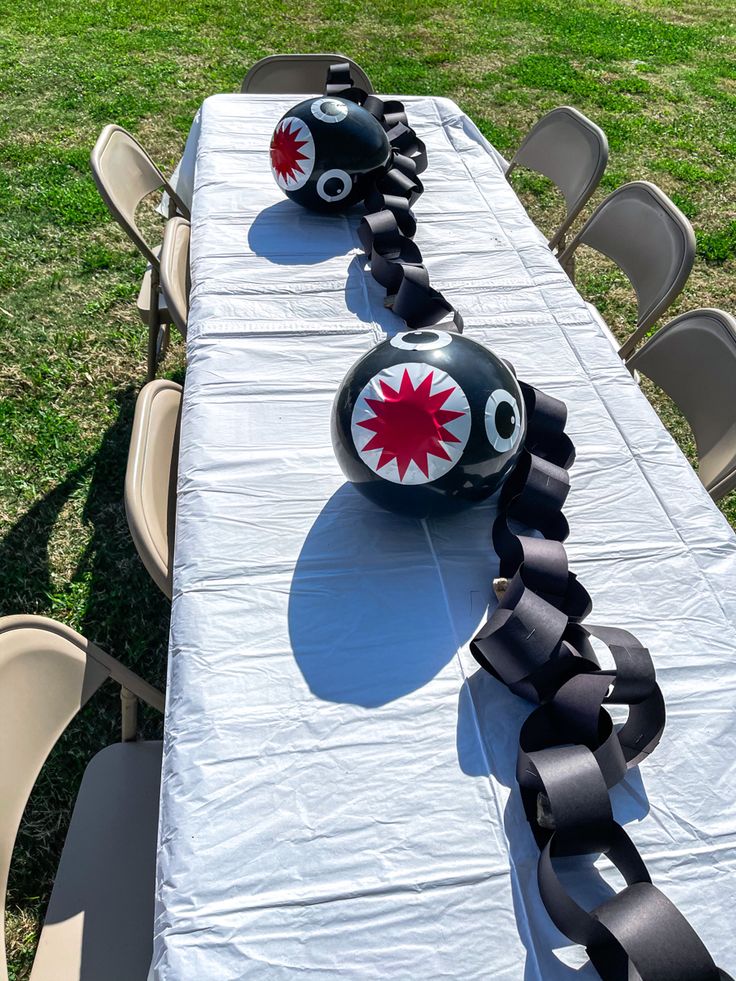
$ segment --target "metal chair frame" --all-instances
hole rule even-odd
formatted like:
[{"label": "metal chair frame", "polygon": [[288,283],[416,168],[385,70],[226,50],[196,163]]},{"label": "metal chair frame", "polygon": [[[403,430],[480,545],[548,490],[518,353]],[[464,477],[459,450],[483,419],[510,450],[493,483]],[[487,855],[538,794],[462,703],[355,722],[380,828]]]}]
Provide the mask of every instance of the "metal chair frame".
[{"label": "metal chair frame", "polygon": [[[0,727],[6,734],[0,741],[0,896],[4,911],[11,856],[19,825],[33,786],[44,763],[56,742],[73,718],[106,680],[114,680],[121,687],[122,743],[135,743],[137,731],[137,704],[139,699],[163,713],[164,695],[104,651],[68,627],[47,618],[27,615],[0,618]],[[44,966],[37,970],[38,956],[31,975],[34,980],[79,978],[75,964],[81,953],[67,946],[69,963],[54,963],[49,975],[49,950],[45,951]],[[0,946],[0,980],[8,981],[4,936]],[[58,949],[58,936],[42,932],[40,943]],[[96,774],[104,772],[105,762],[100,759]],[[139,759],[135,751],[132,758],[126,753],[126,760]],[[59,925],[55,922],[51,931],[58,931]],[[139,744],[144,748],[153,744]]]},{"label": "metal chair frame", "polygon": [[567,214],[550,239],[549,246],[553,251],[564,246],[566,233],[598,186],[607,165],[609,152],[608,141],[603,130],[575,108],[562,105],[548,112],[531,128],[509,163],[505,176],[509,179],[517,167],[521,166],[542,174],[550,179],[562,193],[566,201]]},{"label": "metal chair frame", "polygon": [[91,153],[92,174],[100,194],[111,214],[148,262],[148,266],[139,299],[139,312],[148,325],[147,380],[154,378],[158,364],[165,354],[168,341],[168,312],[160,307],[160,270],[159,251],[148,243],[140,231],[135,220],[136,211],[143,199],[156,190],[164,190],[168,195],[170,217],[177,214],[190,219],[189,209],[138,141],[122,127],[111,124],[104,127]]},{"label": "metal chair frame", "polygon": [[698,451],[700,479],[713,499],[717,501],[736,487],[736,335],[736,318],[720,310],[707,308],[690,311],[679,316],[663,326],[627,360],[627,367],[648,377],[666,393],[682,411],[692,429]]},{"label": "metal chair frame", "polygon": [[354,85],[370,94],[374,92],[372,84],[364,70],[353,60],[341,54],[329,53],[314,53],[310,54],[276,54],[262,58],[249,69],[241,85],[241,92],[252,94],[291,94],[316,95],[323,92],[327,69],[333,64],[342,63],[349,64]]},{"label": "metal chair frame", "polygon": [[629,279],[637,295],[638,311],[636,327],[618,351],[622,359],[628,359],[635,347],[684,288],[693,265],[696,246],[694,233],[688,220],[667,196],[655,185],[643,180],[624,184],[605,198],[558,257],[560,263],[565,269],[581,244],[586,245],[611,259]]}]

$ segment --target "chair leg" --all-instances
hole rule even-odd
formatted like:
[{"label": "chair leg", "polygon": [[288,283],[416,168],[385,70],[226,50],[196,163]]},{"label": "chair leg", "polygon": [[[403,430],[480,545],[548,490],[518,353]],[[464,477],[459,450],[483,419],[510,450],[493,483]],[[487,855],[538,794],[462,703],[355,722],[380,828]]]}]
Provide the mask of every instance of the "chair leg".
[{"label": "chair leg", "polygon": [[156,377],[158,366],[163,360],[168,350],[170,333],[168,324],[158,324],[149,324],[148,350],[147,361],[147,381],[151,381]]},{"label": "chair leg", "polygon": [[159,313],[159,277],[157,268],[151,268],[151,282],[149,304],[147,366],[146,382],[150,382],[156,377],[159,349],[159,336],[161,329],[161,325]]},{"label": "chair leg", "polygon": [[167,353],[170,339],[170,325],[165,323],[160,325],[157,340],[157,362],[163,361]]},{"label": "chair leg", "polygon": [[573,253],[563,268],[567,275],[573,285],[575,285],[575,253]]},{"label": "chair leg", "polygon": [[148,347],[147,360],[146,383],[155,379],[156,375],[157,360],[156,358],[157,336],[158,332],[153,325],[149,325]]},{"label": "chair leg", "polygon": [[136,695],[126,688],[121,686],[121,690],[122,742],[135,741],[137,737],[137,717],[138,701]]}]

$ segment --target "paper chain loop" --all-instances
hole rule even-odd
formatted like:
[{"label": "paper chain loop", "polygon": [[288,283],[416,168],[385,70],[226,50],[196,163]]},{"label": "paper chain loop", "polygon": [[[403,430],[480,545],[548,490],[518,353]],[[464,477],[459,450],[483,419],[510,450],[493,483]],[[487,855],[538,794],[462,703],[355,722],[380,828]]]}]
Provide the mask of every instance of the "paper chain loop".
[{"label": "paper chain loop", "polygon": [[[665,726],[665,708],[649,651],[627,630],[584,623],[592,608],[590,596],[569,569],[564,544],[569,528],[562,511],[569,489],[569,469],[574,460],[574,447],[564,431],[567,413],[565,404],[521,382],[528,420],[524,449],[499,498],[499,513],[491,533],[506,586],[498,605],[469,646],[478,663],[517,694],[537,704],[520,731],[516,773],[525,813],[541,853],[537,874],[541,898],[554,924],[570,939],[583,945],[603,981],[627,981],[631,963],[642,981],[731,981],[728,974],[717,968],[699,937],[678,910],[652,884],[640,854],[622,827],[614,821],[608,791],[656,748]],[[585,911],[570,897],[556,874],[555,857],[606,854],[625,876],[626,888],[591,911]],[[609,648],[615,667],[601,670],[590,641],[593,637]],[[628,717],[624,725],[615,728],[606,704],[627,705]]]},{"label": "paper chain loop", "polygon": [[416,220],[410,208],[423,192],[424,188],[419,176],[427,167],[426,147],[409,125],[403,104],[397,100],[383,100],[354,86],[349,64],[341,63],[329,67],[325,93],[358,103],[378,120],[386,131],[393,155],[388,171],[379,177],[365,199],[367,212],[361,222],[359,236],[365,253],[369,256],[372,276],[387,290],[385,304],[412,329],[441,325],[443,329],[462,333],[463,323],[460,315],[443,295],[431,286],[428,273],[419,248],[412,239],[416,231]]},{"label": "paper chain loop", "polygon": [[[570,530],[562,509],[569,491],[569,470],[576,456],[573,444],[566,432],[566,404],[521,382],[528,424],[523,451],[501,492],[492,537],[506,587],[496,608],[469,646],[479,664],[518,695],[538,704],[521,728],[516,773],[525,812],[539,849],[538,882],[544,906],[558,929],[585,949],[603,981],[629,981],[631,963],[642,981],[734,981],[716,965],[694,930],[669,900],[653,886],[641,856],[623,828],[614,821],[608,791],[656,748],[665,726],[665,708],[649,651],[627,630],[583,624],[592,609],[591,597],[569,568],[564,544]],[[462,318],[432,286],[413,237],[417,224],[409,207],[424,190],[418,176],[427,166],[426,148],[409,127],[402,103],[382,100],[353,87],[347,63],[330,68],[325,93],[359,102],[384,124],[394,151],[393,165],[368,196],[359,234],[375,279],[386,288],[393,310],[412,328],[432,326],[451,313],[454,322],[442,327],[462,331]],[[556,874],[555,857],[605,854],[625,877],[627,887],[589,912],[573,901]],[[610,650],[615,669],[601,669],[589,638],[596,638]],[[615,728],[605,704],[628,705],[625,725]]]}]

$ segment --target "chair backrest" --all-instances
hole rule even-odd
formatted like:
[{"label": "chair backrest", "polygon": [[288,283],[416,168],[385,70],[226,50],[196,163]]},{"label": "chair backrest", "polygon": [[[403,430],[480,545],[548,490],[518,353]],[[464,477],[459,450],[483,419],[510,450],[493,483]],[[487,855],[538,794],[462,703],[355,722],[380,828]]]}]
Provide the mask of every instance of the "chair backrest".
[{"label": "chair backrest", "polygon": [[638,313],[636,328],[618,352],[624,359],[628,357],[638,342],[681,292],[691,271],[695,255],[695,237],[689,221],[661,190],[649,182],[637,181],[623,185],[613,192],[600,204],[559,257],[563,267],[580,244],[589,246],[613,260],[629,279],[637,295]]},{"label": "chair backrest", "polygon": [[167,221],[160,257],[160,283],[170,317],[186,339],[187,324],[189,307],[190,277],[189,257],[190,253],[190,224],[185,218],[175,217]]},{"label": "chair backrest", "polygon": [[[50,619],[34,616],[0,617],[0,901],[4,912],[9,866],[16,835],[28,798],[43,764],[54,745],[74,716],[107,678],[111,677],[132,689],[141,688],[146,698],[162,709],[163,700],[160,694],[140,680],[112,657],[71,629]],[[5,944],[0,942],[0,979],[7,980]]]},{"label": "chair backrest", "polygon": [[350,59],[341,54],[319,53],[317,54],[283,54],[267,56],[254,64],[244,78],[241,87],[241,92],[253,94],[294,94],[315,95],[324,93],[327,71],[332,64],[347,63],[350,67],[354,85],[369,93],[374,91],[369,78],[362,68]]},{"label": "chair backrest", "polygon": [[681,315],[659,329],[627,362],[627,366],[644,374],[669,395],[682,411],[692,428],[699,456],[699,476],[712,497],[717,500],[736,486],[736,319],[720,310],[698,309]]},{"label": "chair backrest", "polygon": [[142,388],[137,399],[125,480],[125,507],[131,535],[142,562],[153,579],[165,595],[171,598],[171,571],[174,541],[180,410],[182,401],[182,387],[173,382],[161,379],[149,383]]},{"label": "chair backrest", "polygon": [[141,202],[151,193],[163,188],[168,192],[170,200],[179,212],[188,217],[188,210],[184,204],[146,152],[130,133],[117,125],[110,124],[103,129],[91,153],[91,169],[97,187],[110,212],[148,261],[158,268],[158,258],[156,252],[145,239],[136,222],[136,212]]},{"label": "chair backrest", "polygon": [[551,110],[536,123],[526,136],[511,161],[506,174],[508,178],[517,166],[529,168],[549,178],[563,194],[567,208],[567,215],[549,241],[550,248],[556,248],[600,182],[608,161],[608,143],[604,131],[574,107],[563,106]]}]

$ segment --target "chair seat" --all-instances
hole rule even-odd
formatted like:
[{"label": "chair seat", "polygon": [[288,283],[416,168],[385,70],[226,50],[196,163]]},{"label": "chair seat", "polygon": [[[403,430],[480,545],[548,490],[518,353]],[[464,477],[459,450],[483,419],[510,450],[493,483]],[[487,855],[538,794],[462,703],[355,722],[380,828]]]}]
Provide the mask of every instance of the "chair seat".
[{"label": "chair seat", "polygon": [[164,299],[172,322],[186,341],[190,286],[189,260],[190,254],[190,223],[178,215],[167,222],[160,257],[160,274],[161,294]]},{"label": "chair seat", "polygon": [[156,850],[162,743],[156,741],[113,744],[96,755],[85,771],[63,851],[31,975],[33,981],[146,981],[152,957]]},{"label": "chair seat", "polygon": [[182,400],[182,387],[173,382],[161,379],[145,385],[137,400],[127,464],[124,497],[127,518],[132,539],[142,561],[154,581],[169,599],[172,595],[171,574],[174,538],[178,457],[179,423]]}]

